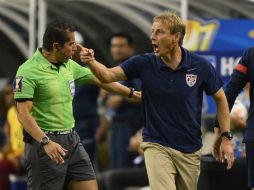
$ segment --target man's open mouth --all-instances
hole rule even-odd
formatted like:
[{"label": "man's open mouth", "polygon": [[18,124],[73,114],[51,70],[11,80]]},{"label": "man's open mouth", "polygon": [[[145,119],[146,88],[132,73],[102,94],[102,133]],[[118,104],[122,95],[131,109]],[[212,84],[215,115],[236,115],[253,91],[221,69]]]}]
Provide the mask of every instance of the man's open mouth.
[{"label": "man's open mouth", "polygon": [[154,48],[154,52],[157,53],[159,50],[159,48],[157,44],[152,44],[153,48]]}]

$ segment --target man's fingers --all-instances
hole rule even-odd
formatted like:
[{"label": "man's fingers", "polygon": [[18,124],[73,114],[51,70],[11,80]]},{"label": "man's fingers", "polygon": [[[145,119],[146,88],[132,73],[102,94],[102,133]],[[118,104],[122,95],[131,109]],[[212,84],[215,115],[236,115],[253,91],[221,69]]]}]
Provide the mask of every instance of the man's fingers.
[{"label": "man's fingers", "polygon": [[80,58],[84,60],[94,59],[93,55],[88,54],[90,55],[86,54],[88,53],[82,53],[84,52],[80,53]]},{"label": "man's fingers", "polygon": [[86,48],[81,45],[82,44],[77,44],[77,47],[81,49],[80,56],[83,56],[90,55],[90,56],[94,54],[94,51],[91,49]]},{"label": "man's fingers", "polygon": [[141,97],[142,93],[139,91],[134,91],[134,95],[139,96],[137,97]]},{"label": "man's fingers", "polygon": [[88,49],[83,47],[81,50],[83,51],[80,52],[80,56],[93,56],[94,54],[94,50],[92,49]]},{"label": "man's fingers", "polygon": [[224,154],[221,150],[219,153],[219,161],[224,162],[225,156],[224,158]]},{"label": "man's fingers", "polygon": [[213,149],[212,153],[214,158],[217,160],[215,161],[219,161],[220,157],[219,159],[219,153],[217,149]]},{"label": "man's fingers", "polygon": [[225,159],[227,162],[227,170],[231,169],[233,165],[234,161],[234,157],[233,153],[223,153],[223,155],[221,159],[222,163]]},{"label": "man's fingers", "polygon": [[48,155],[52,161],[58,164],[58,162],[57,155],[55,154],[50,154]]},{"label": "man's fingers", "polygon": [[58,150],[58,151],[61,156],[65,156],[66,155],[66,151],[67,152],[69,151],[67,150],[62,147],[61,146]]},{"label": "man's fingers", "polygon": [[68,152],[68,150],[62,147],[61,148],[64,152]]},{"label": "man's fingers", "polygon": [[52,154],[51,157],[53,158],[51,158],[55,163],[60,164],[64,163],[64,159],[62,157],[59,153],[55,153],[57,154]]},{"label": "man's fingers", "polygon": [[60,164],[64,163],[63,155],[64,157],[66,154],[65,152],[69,151],[63,148],[64,147],[58,146],[60,147],[56,147],[55,151],[53,151],[50,153],[48,155],[52,161],[53,161],[58,164]]},{"label": "man's fingers", "polygon": [[228,154],[227,157],[227,170],[231,169],[233,165],[234,159],[234,155],[232,154]]},{"label": "man's fingers", "polygon": [[84,47],[80,44],[76,44],[78,48],[82,49],[80,50],[87,49]]},{"label": "man's fingers", "polygon": [[94,50],[92,49],[88,49],[88,53],[91,55],[94,55]]},{"label": "man's fingers", "polygon": [[59,154],[57,158],[58,163],[57,161],[58,164],[63,164],[64,162],[64,160],[60,154]]}]

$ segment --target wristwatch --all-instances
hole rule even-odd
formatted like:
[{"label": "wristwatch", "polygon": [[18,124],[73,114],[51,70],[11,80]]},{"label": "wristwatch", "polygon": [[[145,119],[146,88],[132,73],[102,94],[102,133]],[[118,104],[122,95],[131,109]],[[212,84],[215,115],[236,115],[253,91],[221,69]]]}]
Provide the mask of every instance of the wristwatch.
[{"label": "wristwatch", "polygon": [[221,135],[221,137],[225,137],[230,140],[233,138],[233,134],[230,132],[223,132]]},{"label": "wristwatch", "polygon": [[42,146],[47,145],[49,143],[50,139],[50,138],[46,136],[42,138],[41,143]]}]

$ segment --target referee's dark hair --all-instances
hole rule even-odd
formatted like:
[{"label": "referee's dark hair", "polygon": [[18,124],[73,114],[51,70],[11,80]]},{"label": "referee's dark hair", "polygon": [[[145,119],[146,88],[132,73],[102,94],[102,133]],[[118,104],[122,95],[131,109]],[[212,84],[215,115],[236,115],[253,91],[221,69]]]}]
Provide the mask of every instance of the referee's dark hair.
[{"label": "referee's dark hair", "polygon": [[117,37],[125,38],[127,41],[129,46],[133,45],[134,44],[134,40],[133,40],[132,36],[127,33],[123,32],[118,32],[120,33],[116,33],[112,35],[111,34],[110,41],[114,38]]},{"label": "referee's dark hair", "polygon": [[51,51],[53,48],[53,43],[59,43],[62,47],[64,44],[64,43],[68,41],[68,33],[73,32],[76,30],[75,26],[68,23],[57,21],[53,22],[48,24],[44,34],[43,37],[43,43],[42,48],[46,50],[47,51]]}]

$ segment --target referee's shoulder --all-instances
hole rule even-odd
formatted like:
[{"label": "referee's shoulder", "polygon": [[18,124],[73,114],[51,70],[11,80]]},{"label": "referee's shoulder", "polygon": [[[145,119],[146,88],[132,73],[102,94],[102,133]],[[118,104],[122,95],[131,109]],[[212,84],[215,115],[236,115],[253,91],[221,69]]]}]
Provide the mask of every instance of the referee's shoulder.
[{"label": "referee's shoulder", "polygon": [[75,61],[71,59],[70,59],[64,64],[68,67],[73,67],[74,65],[74,67],[78,65],[83,65],[81,64],[80,64]]},{"label": "referee's shoulder", "polygon": [[32,74],[34,70],[36,70],[40,67],[40,63],[39,65],[33,57],[29,59],[22,63],[19,67],[17,72],[20,73],[25,73],[29,75],[29,73]]}]

